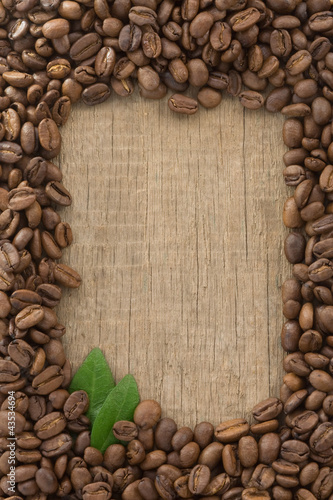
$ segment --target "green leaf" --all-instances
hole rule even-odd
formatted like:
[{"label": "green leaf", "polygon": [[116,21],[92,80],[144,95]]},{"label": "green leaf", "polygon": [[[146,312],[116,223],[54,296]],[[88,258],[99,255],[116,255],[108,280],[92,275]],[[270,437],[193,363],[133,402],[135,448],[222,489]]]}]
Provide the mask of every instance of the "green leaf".
[{"label": "green leaf", "polygon": [[102,352],[99,348],[94,348],[86,358],[75,374],[70,385],[69,392],[71,393],[77,390],[83,390],[87,392],[90,404],[86,414],[93,424],[107,396],[115,386],[115,384],[112,373]]},{"label": "green leaf", "polygon": [[114,424],[120,420],[127,420],[132,421],[135,409],[138,404],[140,399],[136,382],[133,376],[129,374],[125,376],[109,394],[102,407],[93,425],[91,435],[91,446],[92,446],[98,449],[103,453],[109,445],[121,442],[114,437],[112,429]]}]

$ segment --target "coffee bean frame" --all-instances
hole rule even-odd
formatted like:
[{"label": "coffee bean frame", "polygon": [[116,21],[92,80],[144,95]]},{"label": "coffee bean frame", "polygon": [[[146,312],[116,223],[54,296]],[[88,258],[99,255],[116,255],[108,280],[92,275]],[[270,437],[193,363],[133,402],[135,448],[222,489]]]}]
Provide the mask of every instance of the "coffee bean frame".
[{"label": "coffee bean frame", "polygon": [[[333,25],[330,0],[266,0],[220,0],[204,2],[185,0],[179,5],[167,0],[137,5],[118,0],[109,5],[105,0],[84,3],[25,0],[17,4],[7,0],[1,4],[2,19],[1,58],[1,130],[0,155],[2,184],[0,193],[1,263],[1,352],[0,369],[2,402],[0,430],[3,448],[12,431],[6,427],[9,390],[17,393],[16,429],[23,447],[15,453],[19,464],[39,463],[39,468],[24,468],[16,490],[24,497],[65,497],[89,499],[93,494],[103,498],[137,499],[206,497],[295,499],[331,498],[333,489],[332,456],[333,436],[332,411],[333,301],[332,231],[333,223],[332,144],[333,57],[331,47]],[[78,288],[82,282],[79,272],[61,261],[63,250],[72,243],[72,229],[52,207],[72,205],[72,196],[63,182],[62,172],[54,162],[61,149],[60,127],[67,122],[72,105],[80,99],[88,106],[104,103],[113,92],[126,98],[133,93],[136,78],[142,96],[153,99],[165,97],[168,88],[174,92],[168,99],[169,110],[178,114],[195,116],[199,109],[219,106],[224,92],[238,98],[244,107],[254,111],[265,106],[268,112],[282,112],[287,118],[283,125],[283,142],[290,150],[283,155],[285,184],[295,188],[283,205],[283,223],[292,231],[285,239],[284,250],[294,275],[282,284],[283,314],[287,320],[282,328],[281,343],[287,355],[282,364],[286,371],[279,395],[254,406],[252,427],[243,417],[224,421],[215,427],[207,423],[193,431],[180,428],[166,444],[160,436],[160,428],[176,424],[161,418],[159,403],[142,403],[134,416],[134,424],[118,423],[115,432],[124,439],[127,428],[137,441],[127,452],[127,461],[114,461],[114,451],[108,448],[104,455],[89,447],[89,423],[82,411],[76,420],[66,416],[71,369],[61,340],[67,328],[59,322],[54,308],[60,303],[61,287]],[[189,222],[195,229],[196,278],[188,302],[184,288],[181,303],[190,305],[193,323],[200,327],[200,292],[209,286],[210,237],[216,220],[204,217],[195,203],[194,216]],[[245,154],[246,128],[242,119],[243,164],[241,169],[245,198],[245,217],[240,228],[246,255],[250,255]],[[135,353],[135,326],[130,324],[135,303],[131,287],[124,320],[129,327],[126,349]],[[4,496],[12,496],[7,479],[6,453],[2,454],[0,487]],[[155,279],[148,264],[143,287],[151,280],[152,293],[165,282]],[[206,456],[206,448],[212,444],[220,455],[216,468]],[[190,352],[191,342],[200,350],[188,321],[185,356]],[[171,371],[180,370],[181,388],[186,389],[187,373],[182,362]],[[237,296],[241,286],[236,265],[231,281]],[[170,236],[184,237],[184,227],[178,228],[168,227]],[[34,441],[33,450],[26,453],[26,431]],[[127,221],[121,198],[115,211]],[[233,365],[227,376],[239,378],[239,369]],[[204,252],[201,267],[199,238],[201,228]],[[267,253],[260,270],[269,276]],[[248,368],[260,371],[262,365],[252,359]],[[132,265],[142,265],[136,254],[131,252]],[[142,453],[138,462],[132,454],[137,445]],[[258,315],[245,314],[245,327]],[[232,264],[238,264],[237,247],[233,248]],[[81,432],[73,447],[70,432]],[[225,358],[234,356],[239,338],[236,327],[236,346]],[[270,376],[270,351],[264,370]],[[97,231],[98,215],[89,211]],[[197,88],[197,93],[186,93],[189,84]],[[154,244],[146,249],[149,264]],[[178,121],[182,132],[188,123],[183,119]],[[170,273],[169,254],[165,254],[165,265]],[[86,336],[93,330],[82,321]],[[123,177],[130,180],[127,161]],[[242,399],[241,386],[233,398]],[[146,348],[147,365],[153,352]],[[92,470],[103,463],[107,470]],[[94,167],[98,171],[98,147]],[[213,350],[219,359],[223,349]],[[193,146],[189,144],[191,167]],[[202,172],[197,165],[198,182]],[[166,381],[167,369],[160,378]]]}]

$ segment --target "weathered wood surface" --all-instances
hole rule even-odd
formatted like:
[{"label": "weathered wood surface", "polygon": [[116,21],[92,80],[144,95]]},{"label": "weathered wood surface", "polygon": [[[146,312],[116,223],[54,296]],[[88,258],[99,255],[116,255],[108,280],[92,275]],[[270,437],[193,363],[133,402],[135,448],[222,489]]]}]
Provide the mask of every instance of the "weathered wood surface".
[{"label": "weathered wood surface", "polygon": [[244,111],[237,99],[225,98],[219,109],[203,110],[191,117],[178,116],[169,111],[166,102],[145,101],[137,95],[129,99],[113,98],[96,109],[78,105],[63,130],[63,146],[60,162],[64,175],[64,183],[74,196],[73,206],[63,211],[62,218],[72,224],[75,241],[62,260],[81,272],[83,283],[79,290],[67,292],[58,311],[61,322],[67,325],[66,348],[75,370],[93,346],[101,346],[117,380],[129,372],[136,376],[142,398],[155,398],[161,402],[164,416],[171,416],[180,424],[192,425],[204,419],[216,424],[224,419],[248,415],[252,406],[261,399],[278,393],[283,374],[281,360],[280,333],[282,322],[280,295],[281,282],[291,273],[283,255],[284,229],[281,216],[283,203],[288,193],[282,178],[284,148],[281,137],[282,117],[265,113]]}]

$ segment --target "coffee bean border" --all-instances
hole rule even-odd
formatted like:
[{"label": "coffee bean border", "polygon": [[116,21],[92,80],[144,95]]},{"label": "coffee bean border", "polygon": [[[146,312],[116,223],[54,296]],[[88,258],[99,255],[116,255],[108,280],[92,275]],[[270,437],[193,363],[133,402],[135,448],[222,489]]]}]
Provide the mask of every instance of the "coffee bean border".
[{"label": "coffee bean border", "polygon": [[[0,0],[0,306],[0,450],[0,495],[13,497],[7,483],[9,391],[16,393],[17,470],[21,471],[16,493],[29,499],[64,498],[112,498],[134,499],[179,498],[267,499],[333,499],[333,253],[333,156],[332,123],[333,80],[333,16],[331,0],[113,0]],[[287,354],[284,360],[285,375],[279,398],[270,398],[254,407],[252,427],[242,418],[222,423],[214,430],[210,423],[199,424],[193,432],[187,428],[179,429],[168,419],[162,419],[157,402],[142,402],[135,423],[119,423],[114,430],[119,436],[131,435],[126,455],[125,447],[108,449],[104,456],[89,446],[89,420],[84,416],[85,402],[72,418],[72,410],[85,395],[67,393],[72,371],[60,340],[66,331],[53,310],[60,303],[62,286],[76,288],[82,282],[77,272],[59,261],[65,248],[72,243],[71,226],[61,221],[55,206],[70,206],[72,198],[62,182],[62,173],[52,161],[59,153],[62,142],[59,127],[67,121],[72,105],[80,99],[87,105],[101,104],[113,93],[128,97],[137,81],[143,98],[162,99],[170,88],[175,93],[167,100],[171,111],[189,115],[196,113],[200,105],[209,109],[220,104],[223,90],[238,98],[244,107],[255,110],[264,106],[270,112],[280,112],[287,117],[283,127],[283,140],[289,150],[284,156],[286,185],[295,187],[294,194],[284,202],[283,223],[292,230],[285,240],[285,255],[293,267],[293,277],[282,286],[283,312],[287,320],[282,329],[282,345]],[[189,85],[197,90],[196,98],[184,95]],[[70,432],[80,433],[73,449]],[[132,480],[119,481],[124,475]],[[105,468],[92,471],[103,463]],[[118,452],[123,460],[115,461]],[[170,434],[167,444],[162,438]]]}]

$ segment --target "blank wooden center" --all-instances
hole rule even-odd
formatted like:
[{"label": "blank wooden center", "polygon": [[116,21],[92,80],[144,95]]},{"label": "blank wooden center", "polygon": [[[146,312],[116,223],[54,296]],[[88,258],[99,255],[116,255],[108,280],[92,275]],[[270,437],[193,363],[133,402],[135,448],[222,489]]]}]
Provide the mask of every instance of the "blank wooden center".
[{"label": "blank wooden center", "polygon": [[64,175],[64,184],[73,195],[73,205],[61,212],[62,218],[73,226],[74,240],[72,247],[64,252],[63,261],[79,271],[83,279],[81,289],[64,292],[64,298],[58,310],[59,320],[67,326],[66,350],[75,371],[91,349],[98,345],[103,351],[118,382],[127,372],[136,377],[142,399],[155,398],[162,404],[163,416],[173,417],[179,425],[193,425],[204,419],[216,424],[226,419],[247,416],[253,405],[269,395],[278,396],[283,374],[280,333],[283,321],[280,291],[282,282],[291,272],[283,253],[283,242],[286,232],[282,222],[282,208],[289,191],[284,185],[282,156],[286,149],[282,142],[282,118],[263,111],[245,111],[236,99],[224,98],[221,106],[213,110],[202,109],[192,117],[174,115],[167,107],[167,103],[143,100],[137,95],[128,99],[113,97],[105,103],[94,108],[77,105],[62,132],[63,146],[59,162]]}]

